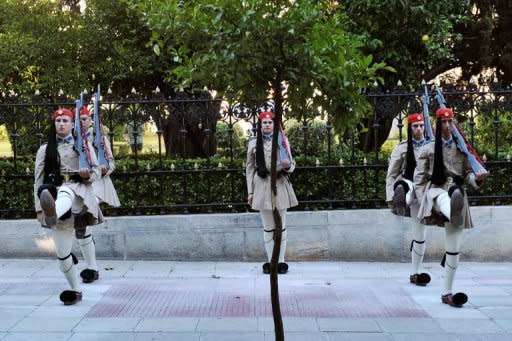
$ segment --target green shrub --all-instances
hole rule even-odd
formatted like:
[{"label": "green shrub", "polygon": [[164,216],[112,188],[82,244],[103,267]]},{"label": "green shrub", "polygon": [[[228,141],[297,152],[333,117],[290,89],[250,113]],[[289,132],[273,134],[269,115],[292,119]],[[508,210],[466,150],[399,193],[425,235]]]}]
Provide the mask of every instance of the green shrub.
[{"label": "green shrub", "polygon": [[[122,204],[120,209],[107,209],[106,214],[121,214],[126,215],[141,214],[182,213],[186,211],[191,213],[208,212],[228,212],[236,207],[240,211],[249,210],[245,204],[246,194],[245,171],[244,167],[245,152],[232,159],[226,157],[216,156],[209,159],[160,159],[153,154],[144,154],[136,161],[132,158],[117,158],[116,169],[112,177]],[[302,203],[296,210],[307,208],[313,210],[332,208],[373,207],[384,207],[384,187],[387,165],[387,156],[381,155],[376,165],[372,154],[355,153],[352,163],[352,155],[345,145],[337,151],[329,166],[326,158],[322,156],[296,156],[297,169],[290,177],[298,198]],[[17,159],[15,169],[13,159],[0,160],[0,218],[34,217],[33,188],[33,158]],[[507,180],[512,166],[512,162],[489,162],[490,175],[482,189],[477,190],[467,189],[473,204],[489,204],[495,202],[492,197],[475,202],[479,197],[509,195],[512,191],[512,184]],[[502,198],[500,204],[511,203],[510,199]],[[339,155],[344,160],[343,166],[339,164]],[[322,201],[335,200],[331,205]],[[140,211],[135,207],[144,207]],[[366,158],[368,165],[363,164]]]}]

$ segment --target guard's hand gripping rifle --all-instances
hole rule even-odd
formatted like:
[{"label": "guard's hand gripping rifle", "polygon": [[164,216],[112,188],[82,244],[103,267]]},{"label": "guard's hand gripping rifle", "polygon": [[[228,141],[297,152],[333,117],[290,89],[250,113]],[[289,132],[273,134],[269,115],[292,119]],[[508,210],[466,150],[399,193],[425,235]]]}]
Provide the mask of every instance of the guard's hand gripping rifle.
[{"label": "guard's hand gripping rifle", "polygon": [[[470,164],[475,175],[486,174],[489,172],[483,167],[483,163],[478,156],[473,148],[459,130],[458,126],[454,123],[452,126],[452,134],[455,139],[457,144],[459,148],[467,157]],[[444,97],[441,91],[437,85],[436,88],[436,98],[440,107],[442,108],[446,108],[446,102]]]},{"label": "guard's hand gripping rifle", "polygon": [[75,144],[74,145],[75,149],[79,155],[79,169],[85,169],[90,170],[90,164],[89,159],[87,153],[87,147],[85,144],[86,139],[84,137],[84,132],[82,131],[82,127],[80,117],[80,111],[83,105],[83,94],[80,94],[80,99],[75,101],[76,106],[75,109],[75,113],[74,132],[73,130]]},{"label": "guard's hand gripping rifle", "polygon": [[93,111],[94,119],[94,144],[97,149],[98,153],[98,158],[99,166],[102,166],[109,170],[110,167],[108,161],[108,155],[106,152],[106,143],[104,135],[103,135],[100,123],[101,123],[99,108],[100,96],[100,85],[98,85],[96,93],[94,99],[94,107]]},{"label": "guard's hand gripping rifle", "polygon": [[434,136],[432,126],[429,115],[429,107],[430,101],[427,87],[426,83],[424,86],[423,103],[424,120],[426,137],[429,142],[433,142],[434,140]]}]

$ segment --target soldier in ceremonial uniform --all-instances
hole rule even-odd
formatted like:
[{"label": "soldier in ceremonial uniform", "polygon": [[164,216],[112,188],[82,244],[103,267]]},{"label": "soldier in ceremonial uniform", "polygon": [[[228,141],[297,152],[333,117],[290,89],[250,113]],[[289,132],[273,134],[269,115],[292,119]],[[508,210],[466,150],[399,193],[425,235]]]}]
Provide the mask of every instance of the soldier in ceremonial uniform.
[{"label": "soldier in ceremonial uniform", "polygon": [[[111,206],[116,207],[120,206],[119,200],[111,179],[110,174],[115,170],[115,165],[110,146],[106,138],[103,137],[100,148],[104,148],[105,154],[108,158],[108,167],[99,164],[101,174],[99,178],[92,183],[93,189],[99,203],[104,202]],[[95,244],[91,233],[86,234],[85,228],[82,233],[77,233],[77,239],[87,267],[80,273],[83,283],[90,283],[99,279],[99,272],[96,260],[96,255]],[[89,111],[85,106],[80,109],[80,118],[82,125],[82,130],[89,143],[93,146],[97,156],[98,147],[94,143],[94,132],[91,126],[91,116]]]},{"label": "soldier in ceremonial uniform", "polygon": [[60,268],[68,282],[70,289],[62,292],[59,299],[66,305],[73,305],[82,299],[82,295],[76,269],[77,259],[71,252],[74,231],[85,230],[86,225],[92,225],[102,222],[103,217],[92,188],[92,182],[99,178],[100,172],[96,157],[92,151],[92,145],[84,139],[84,148],[90,168],[79,168],[79,156],[74,145],[74,138],[72,134],[74,121],[74,115],[69,109],[61,108],[54,112],[52,123],[47,144],[43,144],[37,152],[35,164],[35,173],[34,194],[37,217],[42,226],[51,229]]},{"label": "soldier in ceremonial uniform", "polygon": [[441,108],[436,113],[436,133],[435,144],[429,144],[422,148],[418,158],[414,178],[417,193],[421,199],[418,215],[422,223],[430,225],[437,225],[445,227],[445,255],[441,264],[445,267],[444,287],[441,298],[442,303],[455,307],[462,307],[467,301],[467,294],[460,292],[454,294],[452,289],[454,279],[459,262],[459,258],[462,230],[473,227],[469,209],[469,205],[466,193],[463,187],[464,182],[468,183],[475,188],[479,188],[488,173],[484,170],[476,175],[470,163],[468,154],[462,151],[461,144],[466,142],[455,140],[452,132],[454,121],[454,112],[448,108]]},{"label": "soldier in ceremonial uniform", "polygon": [[412,224],[411,259],[412,266],[409,278],[411,283],[421,286],[425,286],[430,282],[431,278],[429,274],[419,271],[423,261],[425,251],[426,231],[425,226],[421,224],[417,216],[419,205],[419,198],[416,194],[412,180],[416,163],[421,147],[427,144],[424,134],[425,130],[425,123],[423,114],[419,113],[413,113],[407,116],[407,126],[408,132],[407,141],[397,145],[393,151],[390,159],[386,179],[386,200],[389,206],[395,214],[402,216],[410,216],[411,226]]},{"label": "soldier in ceremonial uniform", "polygon": [[[263,264],[263,272],[268,274],[270,270],[270,262],[274,245],[274,236],[275,226],[272,209],[271,196],[271,178],[270,174],[272,145],[274,125],[274,114],[270,112],[264,112],[260,114],[258,123],[257,136],[249,141],[247,154],[246,173],[248,196],[248,201],[252,209],[259,211],[263,225],[265,246],[268,262]],[[287,234],[285,217],[287,209],[298,205],[297,199],[287,175],[294,171],[295,167],[286,138],[281,128],[279,136],[279,148],[276,167],[277,173],[277,196],[276,205],[282,220],[282,238],[278,264],[278,273],[285,274],[288,270],[288,266],[285,262],[285,258]]]}]

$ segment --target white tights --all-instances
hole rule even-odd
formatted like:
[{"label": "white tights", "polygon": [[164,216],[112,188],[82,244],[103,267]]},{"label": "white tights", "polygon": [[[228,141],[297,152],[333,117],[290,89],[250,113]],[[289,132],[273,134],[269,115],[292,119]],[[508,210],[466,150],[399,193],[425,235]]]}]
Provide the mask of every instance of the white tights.
[{"label": "white tights", "polygon": [[419,208],[416,204],[409,207],[411,211],[412,235],[413,242],[412,240],[411,260],[412,266],[411,271],[411,275],[420,273],[419,269],[423,262],[426,246],[426,226],[420,223],[420,221],[417,217],[418,212]]},{"label": "white tights", "polygon": [[72,213],[76,214],[80,214],[83,209],[83,200],[79,197],[77,197],[73,191],[68,187],[64,185],[60,187],[57,193],[57,198],[55,202],[56,211],[57,219],[63,216],[67,212],[71,209]]},{"label": "white tights", "polygon": [[[459,263],[459,254],[461,242],[462,228],[456,226],[450,223],[445,223],[445,251],[446,251],[444,288],[443,295],[452,293],[453,282]],[[449,219],[451,211],[450,198],[447,192],[444,192],[436,197],[434,201],[434,208],[440,212]]]},{"label": "white tights", "polygon": [[459,263],[459,254],[461,242],[462,232],[462,228],[455,226],[448,222],[445,227],[445,248],[446,252],[455,253],[455,255],[446,254],[444,288],[443,295],[452,293],[453,282]]},{"label": "white tights", "polygon": [[[408,207],[412,202],[413,198],[414,186],[413,182],[409,180],[404,178],[403,181],[406,182],[409,188],[409,189],[406,193],[406,203]],[[412,216],[412,213],[411,214]]]},{"label": "white tights", "polygon": [[[274,236],[275,226],[273,214],[272,210],[261,210],[260,214],[263,225],[265,247],[267,256],[269,263],[271,260],[272,254],[274,246]],[[282,222],[282,235],[281,244],[278,263],[283,263],[285,258],[286,246],[287,241],[286,220],[286,209],[279,210]]]},{"label": "white tights", "polygon": [[77,273],[76,266],[73,261],[73,257],[71,256],[71,252],[73,240],[74,230],[71,228],[57,229],[59,228],[52,228],[52,235],[54,242],[60,270],[63,272],[70,286],[71,290],[80,291],[80,287],[78,278]]},{"label": "white tights", "polygon": [[450,218],[451,214],[451,206],[450,202],[451,200],[448,194],[448,192],[443,192],[443,193],[437,196],[434,200],[434,209],[441,213],[448,219]]}]

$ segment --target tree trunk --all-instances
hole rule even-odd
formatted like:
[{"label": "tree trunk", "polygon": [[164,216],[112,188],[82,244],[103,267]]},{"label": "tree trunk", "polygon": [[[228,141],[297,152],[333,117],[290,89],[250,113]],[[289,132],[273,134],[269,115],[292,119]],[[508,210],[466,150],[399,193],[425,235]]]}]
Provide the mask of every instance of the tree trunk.
[{"label": "tree trunk", "polygon": [[169,115],[162,124],[162,129],[167,158],[176,157],[193,158],[197,157],[204,158],[214,155],[216,152],[216,125],[219,117],[220,101],[214,101],[209,93],[202,93],[191,95],[184,93],[178,93],[175,99],[184,100],[169,107]]},{"label": "tree trunk", "polygon": [[284,341],[284,333],[283,324],[280,306],[277,269],[282,237],[282,220],[276,205],[277,195],[276,175],[277,163],[278,143],[279,125],[281,124],[283,108],[282,109],[281,86],[281,82],[279,72],[273,85],[275,97],[274,104],[274,114],[275,114],[272,144],[271,165],[271,195],[273,215],[275,224],[274,239],[274,245],[270,265],[270,274],[271,300],[276,341]]}]

